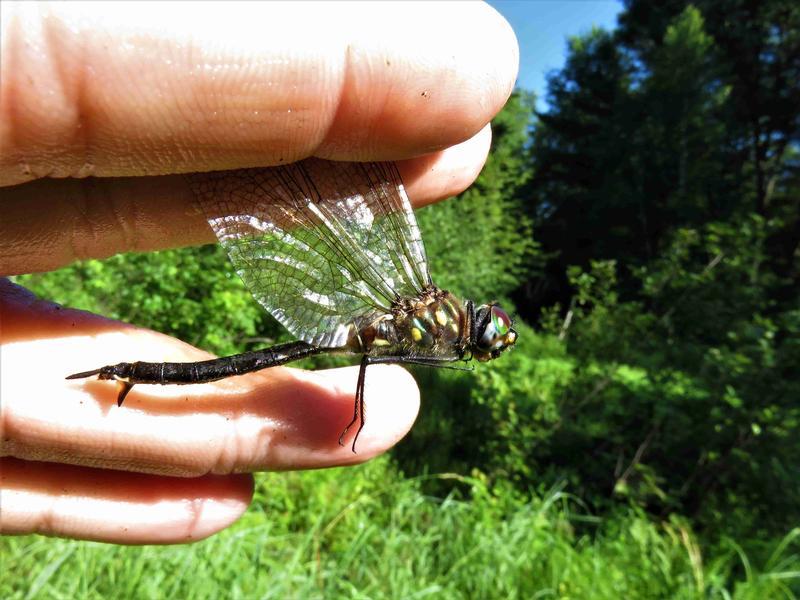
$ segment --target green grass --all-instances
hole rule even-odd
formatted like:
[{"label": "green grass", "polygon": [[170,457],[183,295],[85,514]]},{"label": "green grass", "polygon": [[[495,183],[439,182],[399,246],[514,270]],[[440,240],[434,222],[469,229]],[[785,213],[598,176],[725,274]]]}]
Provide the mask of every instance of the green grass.
[{"label": "green grass", "polygon": [[794,530],[765,553],[760,565],[732,542],[704,554],[691,528],[676,519],[661,525],[631,511],[603,521],[587,515],[576,501],[559,489],[524,501],[487,490],[480,479],[450,475],[455,491],[443,500],[424,495],[422,478],[403,479],[386,458],[361,467],[302,473],[261,474],[253,506],[234,527],[210,539],[187,546],[124,547],[30,536],[2,539],[2,599],[50,598],[499,598],[794,598],[800,581],[800,530]]}]

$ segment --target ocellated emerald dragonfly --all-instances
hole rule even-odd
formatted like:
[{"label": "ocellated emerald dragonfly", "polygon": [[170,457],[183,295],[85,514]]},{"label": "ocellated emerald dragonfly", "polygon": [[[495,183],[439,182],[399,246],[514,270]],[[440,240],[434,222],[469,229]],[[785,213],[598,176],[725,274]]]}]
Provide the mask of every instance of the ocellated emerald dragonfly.
[{"label": "ocellated emerald dragonfly", "polygon": [[228,171],[188,176],[198,203],[234,267],[256,300],[296,337],[297,341],[223,358],[191,363],[123,362],[67,376],[67,380],[91,377],[119,382],[118,405],[135,384],[188,384],[209,382],[283,364],[320,353],[361,355],[352,419],[338,438],[343,446],[346,433],[358,423],[352,450],[364,425],[364,395],[366,368],[373,363],[394,363],[449,367],[459,361],[489,361],[516,343],[517,334],[508,315],[495,302],[477,306],[433,285],[428,269],[427,259],[417,222],[396,166],[392,163],[340,163],[311,159],[283,167]]}]

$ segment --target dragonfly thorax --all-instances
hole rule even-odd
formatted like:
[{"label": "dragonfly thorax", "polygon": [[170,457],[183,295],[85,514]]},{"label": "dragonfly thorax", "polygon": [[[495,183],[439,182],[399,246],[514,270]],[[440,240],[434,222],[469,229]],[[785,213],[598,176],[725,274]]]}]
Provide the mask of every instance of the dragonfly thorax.
[{"label": "dragonfly thorax", "polygon": [[352,351],[374,355],[424,356],[459,359],[465,354],[469,335],[469,319],[464,306],[453,294],[431,286],[416,298],[404,298],[393,306],[391,312],[375,316],[351,327],[348,346]]}]

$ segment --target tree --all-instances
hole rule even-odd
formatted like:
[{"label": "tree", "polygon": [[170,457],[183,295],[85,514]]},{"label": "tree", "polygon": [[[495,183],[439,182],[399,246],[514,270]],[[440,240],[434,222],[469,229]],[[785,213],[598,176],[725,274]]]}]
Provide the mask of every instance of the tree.
[{"label": "tree", "polygon": [[800,105],[797,94],[797,8],[788,2],[654,3],[630,1],[620,19],[621,28],[613,34],[595,31],[571,42],[566,68],[550,77],[550,112],[539,116],[531,157],[535,175],[530,184],[537,236],[549,258],[544,288],[557,293],[528,295],[528,300],[556,305],[542,310],[541,327],[565,339],[575,372],[561,398],[557,431],[531,459],[570,476],[578,490],[597,501],[613,492],[659,513],[680,510],[717,525],[779,528],[797,515],[800,485],[790,471],[800,456],[800,446],[790,431],[797,425],[800,387],[793,364],[798,362],[798,220],[797,124]]}]

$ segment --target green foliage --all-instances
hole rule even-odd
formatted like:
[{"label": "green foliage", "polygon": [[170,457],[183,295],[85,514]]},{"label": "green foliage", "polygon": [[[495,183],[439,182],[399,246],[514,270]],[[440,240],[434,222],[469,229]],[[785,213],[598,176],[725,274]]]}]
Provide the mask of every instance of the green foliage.
[{"label": "green foliage", "polygon": [[105,261],[90,260],[50,273],[19,276],[15,279],[44,298],[166,333],[203,348],[221,354],[232,354],[256,343],[263,346],[265,340],[280,334],[279,326],[263,311],[246,291],[241,281],[231,270],[226,256],[219,246],[213,245],[199,248],[165,251],[147,254],[117,255]]},{"label": "green foliage", "polygon": [[346,598],[395,598],[420,597],[524,599],[538,597],[617,599],[621,598],[721,598],[753,599],[789,597],[800,576],[800,529],[760,551],[749,553],[729,540],[711,553],[704,553],[689,523],[675,518],[660,525],[629,509],[605,521],[589,515],[571,496],[556,488],[543,495],[514,498],[478,478],[443,474],[458,487],[445,498],[435,499],[421,493],[422,479],[402,478],[384,458],[360,467],[313,472],[260,475],[252,508],[234,527],[208,540],[184,547],[126,547],[29,537],[0,539],[4,573],[17,575],[0,579],[0,596],[9,600],[27,598]]},{"label": "green foliage", "polygon": [[694,517],[714,536],[731,530],[766,536],[800,520],[800,486],[795,467],[800,463],[798,349],[800,192],[797,155],[800,102],[784,102],[799,95],[800,9],[791,2],[644,2],[630,0],[615,33],[595,31],[571,41],[566,67],[550,77],[550,109],[535,127],[529,209],[547,263],[541,283],[527,287],[521,307],[546,305],[524,315],[537,318],[542,331],[564,340],[574,375],[567,381],[555,410],[560,414],[548,440],[529,461],[550,466],[547,481],[567,476],[572,490],[599,506],[613,506],[623,499],[661,516],[675,510]]},{"label": "green foliage", "polygon": [[518,333],[526,344],[509,352],[500,360],[476,366],[473,373],[416,369],[415,374],[423,394],[423,403],[419,420],[406,442],[397,449],[395,456],[406,472],[435,472],[446,469],[461,472],[483,472],[493,481],[513,481],[524,489],[537,479],[542,466],[538,462],[537,455],[548,441],[559,419],[558,407],[561,395],[573,376],[573,360],[565,354],[563,345],[556,338],[535,335],[525,324],[518,324]]},{"label": "green foliage", "polygon": [[[781,530],[798,517],[800,483],[791,473],[800,459],[800,441],[795,433],[800,415],[800,381],[791,375],[799,359],[795,335],[784,334],[797,331],[797,308],[774,312],[769,285],[773,275],[763,270],[763,245],[770,229],[758,216],[736,226],[726,223],[710,223],[701,230],[681,229],[663,255],[636,273],[642,292],[639,300],[620,301],[617,290],[615,262],[594,262],[588,271],[570,269],[570,281],[576,291],[562,323],[550,312],[547,329],[566,340],[575,376],[569,380],[558,405],[560,416],[547,447],[535,458],[552,469],[554,478],[568,476],[577,492],[601,505],[612,501],[612,493],[661,514],[675,510],[693,513],[714,532]],[[591,455],[591,461],[574,461],[580,455]]]}]

